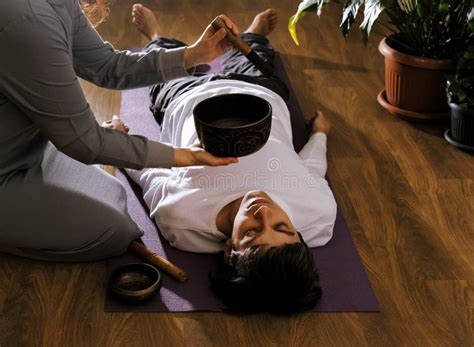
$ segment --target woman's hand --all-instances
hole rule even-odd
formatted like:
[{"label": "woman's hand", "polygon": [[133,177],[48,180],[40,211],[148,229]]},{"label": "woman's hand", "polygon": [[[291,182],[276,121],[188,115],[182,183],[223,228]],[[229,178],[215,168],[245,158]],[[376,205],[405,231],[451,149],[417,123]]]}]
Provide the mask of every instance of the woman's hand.
[{"label": "woman's hand", "polygon": [[[189,69],[197,65],[208,63],[212,61],[224,53],[227,49],[231,47],[229,42],[225,40],[226,30],[223,28],[217,31],[214,30],[211,24],[209,24],[204,32],[198,40],[192,45],[187,47],[184,52],[185,68]],[[236,25],[225,15],[218,16],[223,19],[229,29],[236,35],[239,33]]]},{"label": "woman's hand", "polygon": [[129,128],[117,115],[113,115],[112,119],[106,121],[101,124],[101,126],[106,128],[111,129],[117,130],[122,132],[127,133],[129,132]]},{"label": "woman's hand", "polygon": [[308,120],[306,121],[308,126],[309,128],[310,126],[310,131],[311,135],[315,134],[319,132],[323,133],[327,135],[328,135],[331,129],[331,123],[328,118],[327,119],[323,112],[317,110],[316,115],[315,115]]},{"label": "woman's hand", "polygon": [[233,157],[217,157],[206,151],[202,148],[199,142],[195,142],[191,147],[183,148],[175,147],[174,156],[173,167],[180,167],[201,165],[212,166],[216,166],[227,165],[238,162],[238,159]]}]

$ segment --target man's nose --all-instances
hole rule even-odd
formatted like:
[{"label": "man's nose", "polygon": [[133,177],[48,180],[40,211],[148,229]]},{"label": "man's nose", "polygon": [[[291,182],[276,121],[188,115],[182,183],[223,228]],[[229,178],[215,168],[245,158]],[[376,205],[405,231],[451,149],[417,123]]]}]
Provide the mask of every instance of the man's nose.
[{"label": "man's nose", "polygon": [[272,214],[271,210],[269,207],[265,206],[262,206],[255,211],[255,216],[256,218],[261,220],[262,223],[264,228],[266,228],[269,224],[270,226],[270,221]]}]

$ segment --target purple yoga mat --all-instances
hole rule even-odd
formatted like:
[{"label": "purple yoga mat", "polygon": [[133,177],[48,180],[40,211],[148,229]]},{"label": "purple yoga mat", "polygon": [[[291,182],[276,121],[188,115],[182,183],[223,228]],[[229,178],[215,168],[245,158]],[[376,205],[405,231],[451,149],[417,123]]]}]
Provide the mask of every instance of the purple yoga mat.
[{"label": "purple yoga mat", "polygon": [[[146,302],[138,304],[127,304],[119,302],[107,293],[105,304],[105,312],[172,312],[195,311],[221,311],[226,307],[214,296],[209,287],[208,274],[214,264],[216,255],[190,253],[178,250],[172,247],[161,237],[155,224],[149,217],[148,210],[141,197],[141,189],[134,183],[130,181],[122,171],[117,171],[117,176],[123,183],[127,191],[128,207],[130,215],[145,233],[142,239],[146,246],[185,270],[189,276],[189,280],[183,284],[178,282],[163,272],[163,287],[157,296]],[[316,265],[320,275],[320,284],[323,290],[323,296],[315,311],[329,312],[346,311],[379,311],[378,304],[359,258],[342,213],[338,208],[333,238],[327,245],[312,250]],[[145,135],[151,139],[157,139],[160,131],[149,110],[148,88],[125,91],[122,95],[121,116],[131,129],[130,133]],[[289,106],[291,112],[295,149],[299,150],[305,144],[307,136],[303,113],[292,91]],[[131,262],[141,262],[135,256],[129,254],[108,260],[108,274],[119,265]],[[276,57],[276,69],[287,84],[291,87],[279,56]],[[219,66],[213,63],[211,71],[215,71]]]}]

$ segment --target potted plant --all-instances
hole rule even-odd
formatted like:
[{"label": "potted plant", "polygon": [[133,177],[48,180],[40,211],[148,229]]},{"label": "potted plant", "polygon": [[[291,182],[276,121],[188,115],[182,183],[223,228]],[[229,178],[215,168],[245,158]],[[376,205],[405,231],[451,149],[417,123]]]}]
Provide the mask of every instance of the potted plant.
[{"label": "potted plant", "polygon": [[466,150],[474,150],[474,7],[467,17],[470,33],[467,46],[464,51],[460,52],[456,60],[456,67],[453,73],[448,76],[448,86],[447,91],[449,103],[451,110],[451,129],[445,132],[445,138],[452,144],[459,148]]},{"label": "potted plant", "polygon": [[[446,75],[452,68],[452,58],[465,47],[469,31],[465,18],[474,4],[474,0],[345,0],[342,11],[341,32],[346,37],[354,22],[361,7],[364,9],[363,20],[360,26],[363,40],[366,44],[372,27],[382,12],[386,13],[391,25],[387,27],[394,33],[383,39],[379,45],[379,50],[385,57],[385,89],[378,94],[378,102],[391,113],[404,118],[422,120],[444,118],[449,117],[449,109],[446,96]],[[319,16],[324,5],[332,0],[305,0],[300,3],[296,14],[290,18],[289,29],[291,35],[297,44],[296,23],[308,12],[316,12]]]}]

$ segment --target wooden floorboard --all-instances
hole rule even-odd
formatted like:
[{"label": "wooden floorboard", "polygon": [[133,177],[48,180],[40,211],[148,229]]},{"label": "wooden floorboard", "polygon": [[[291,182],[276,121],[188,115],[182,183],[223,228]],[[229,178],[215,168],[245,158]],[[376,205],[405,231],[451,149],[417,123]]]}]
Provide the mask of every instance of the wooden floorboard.
[{"label": "wooden floorboard", "polygon": [[[237,317],[216,313],[164,313],[144,314],[103,312],[106,279],[104,262],[84,264],[65,264],[43,263],[0,254],[0,343],[1,347],[16,346],[312,346],[402,345],[473,346],[474,337],[474,156],[458,151],[445,142],[442,135],[449,123],[425,124],[410,123],[391,117],[376,101],[376,95],[383,87],[383,59],[376,48],[384,29],[376,25],[368,45],[362,45],[358,32],[353,32],[346,43],[338,32],[339,10],[337,5],[329,5],[320,21],[313,15],[306,16],[298,28],[301,48],[293,44],[286,30],[287,19],[296,9],[298,0],[287,1],[155,0],[144,2],[157,12],[165,34],[192,43],[211,19],[219,13],[227,13],[243,30],[257,12],[273,5],[280,11],[280,23],[270,38],[275,48],[280,52],[303,109],[309,118],[316,108],[324,110],[333,121],[333,130],[328,143],[328,175],[336,197],[344,213],[359,253],[381,307],[381,313],[310,313],[288,318],[265,315]],[[132,26],[130,19],[132,0],[121,0],[112,5],[110,18],[98,28],[99,32],[119,49],[142,46],[147,42]],[[100,89],[83,80],[82,85],[99,122],[120,112],[120,92]]]}]

